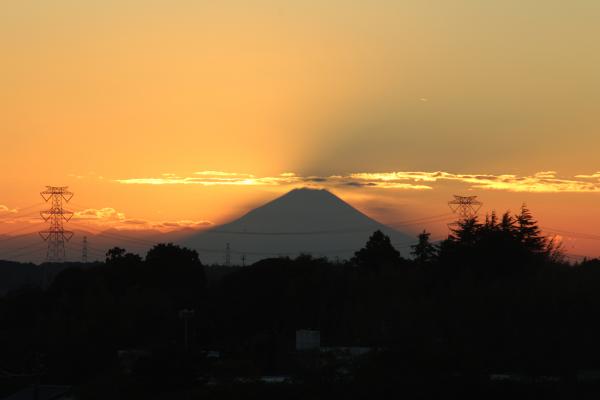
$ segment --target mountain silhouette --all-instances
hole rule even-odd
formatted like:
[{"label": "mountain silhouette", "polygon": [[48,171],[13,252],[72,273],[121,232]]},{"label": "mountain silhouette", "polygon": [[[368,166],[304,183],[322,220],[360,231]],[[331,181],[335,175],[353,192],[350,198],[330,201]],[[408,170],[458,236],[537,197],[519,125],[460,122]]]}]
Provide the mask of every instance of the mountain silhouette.
[{"label": "mountain silhouette", "polygon": [[234,221],[191,236],[181,243],[185,246],[196,249],[204,263],[222,263],[225,259],[225,250],[228,243],[230,247],[231,263],[240,264],[243,257],[249,263],[265,258],[277,256],[295,256],[304,253],[331,258],[347,259],[363,246],[374,231],[380,230],[387,234],[395,244],[405,245],[414,241],[413,237],[397,231],[370,218],[327,190],[302,188],[295,189],[272,201],[251,211]]}]

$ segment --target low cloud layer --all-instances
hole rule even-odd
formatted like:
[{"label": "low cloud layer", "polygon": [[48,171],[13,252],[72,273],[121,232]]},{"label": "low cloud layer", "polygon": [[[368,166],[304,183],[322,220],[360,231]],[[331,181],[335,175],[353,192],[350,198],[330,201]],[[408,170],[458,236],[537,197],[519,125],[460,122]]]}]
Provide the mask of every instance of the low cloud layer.
[{"label": "low cloud layer", "polygon": [[423,182],[432,187],[436,183],[446,181],[452,181],[466,184],[470,187],[476,189],[498,190],[516,192],[558,193],[563,192],[575,193],[580,192],[586,193],[600,192],[600,182],[589,181],[584,179],[595,178],[594,174],[585,177],[579,176],[572,178],[558,178],[556,171],[545,171],[527,176],[521,176],[509,174],[496,175],[484,174],[457,174],[438,171],[436,172],[399,172],[377,173],[364,173],[352,174],[351,176],[357,179],[374,182],[391,184],[410,181],[415,182]]},{"label": "low cloud layer", "polygon": [[267,186],[293,184],[299,182],[299,177],[292,173],[284,173],[275,177],[257,177],[250,174],[236,173],[232,173],[217,171],[201,171],[195,172],[192,176],[184,177],[178,176],[174,174],[162,174],[162,176],[153,178],[140,178],[120,179],[115,181],[124,184],[164,185],[191,185],[214,186],[231,186],[229,185],[244,186],[258,185]]},{"label": "low cloud layer", "polygon": [[77,220],[112,221],[125,221],[125,216],[123,213],[117,212],[114,208],[106,207],[104,208],[96,209],[92,208],[79,211],[75,212],[73,217]]},{"label": "low cloud layer", "polygon": [[300,176],[290,172],[281,174],[277,176],[257,177],[251,174],[214,171],[201,171],[185,177],[172,174],[164,174],[159,177],[119,179],[115,181],[122,184],[155,185],[191,185],[214,186],[224,185],[249,186],[279,186],[312,185],[327,187],[341,187],[339,186],[408,190],[434,190],[436,185],[445,182],[455,182],[462,183],[473,189],[495,190],[515,192],[560,193],[591,193],[600,192],[600,172],[588,175],[577,175],[573,177],[559,177],[555,171],[544,171],[531,175],[522,176],[510,174],[493,175],[489,174],[458,174],[441,171],[428,172],[420,171],[404,171],[371,173],[360,172],[343,175],[319,176]]},{"label": "low cloud layer", "polygon": [[12,209],[4,205],[0,205],[0,215],[9,214],[14,214],[18,212],[16,209]]},{"label": "low cloud layer", "polygon": [[595,172],[597,173],[586,175],[584,174],[580,175],[576,175],[575,178],[587,179],[591,179],[600,180],[600,172]]},{"label": "low cloud layer", "polygon": [[73,222],[81,221],[83,223],[100,228],[111,228],[132,230],[147,229],[153,229],[169,231],[189,228],[194,229],[200,229],[209,227],[213,225],[211,221],[201,220],[153,221],[142,219],[137,219],[127,218],[124,213],[118,211],[110,207],[102,208],[90,208],[75,212],[73,218]]}]

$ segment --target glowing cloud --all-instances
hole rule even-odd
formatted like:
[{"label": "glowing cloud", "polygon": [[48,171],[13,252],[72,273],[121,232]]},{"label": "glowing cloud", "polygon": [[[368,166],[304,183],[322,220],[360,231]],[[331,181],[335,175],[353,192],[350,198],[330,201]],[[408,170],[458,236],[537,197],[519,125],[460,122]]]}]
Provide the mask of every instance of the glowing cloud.
[{"label": "glowing cloud", "polygon": [[580,192],[585,193],[600,192],[600,185],[586,181],[571,179],[562,179],[556,178],[556,172],[552,171],[539,172],[531,176],[520,176],[509,174],[497,175],[475,174],[455,174],[441,171],[431,172],[403,172],[369,173],[356,173],[350,175],[356,179],[382,183],[377,187],[393,187],[393,183],[400,183],[408,181],[419,182],[425,182],[454,181],[469,184],[472,188],[518,192],[532,192],[547,193],[568,192],[575,193]]},{"label": "glowing cloud", "polygon": [[79,220],[101,220],[105,221],[108,220],[117,221],[121,221],[125,220],[125,214],[118,212],[113,208],[107,207],[106,208],[96,209],[87,209],[80,211],[74,213],[74,219]]},{"label": "glowing cloud", "polygon": [[584,174],[580,175],[576,175],[575,178],[588,179],[599,179],[600,181],[600,172],[597,172],[592,174],[586,175]]},{"label": "glowing cloud", "polygon": [[10,209],[10,208],[4,205],[0,205],[0,214],[14,214],[18,212],[18,210],[14,209]]},{"label": "glowing cloud", "polygon": [[214,225],[212,222],[203,220],[198,221],[188,220],[182,220],[178,221],[168,222],[170,221],[159,223],[153,224],[153,227],[159,229],[163,228],[170,229],[179,229],[188,228],[195,229],[206,228],[210,227]]},{"label": "glowing cloud", "polygon": [[119,179],[114,181],[123,184],[168,185],[181,185],[224,186],[230,185],[241,186],[273,186],[317,184],[325,186],[353,186],[358,187],[363,186],[422,190],[431,189],[431,187],[422,185],[417,185],[409,183],[369,181],[353,175],[344,176],[340,175],[326,176],[309,176],[303,177],[291,172],[286,172],[276,176],[257,177],[251,174],[232,173],[216,171],[203,171],[194,173],[194,175],[199,175],[199,177],[194,176],[190,177],[168,176],[148,178],[141,178]]},{"label": "glowing cloud", "polygon": [[178,230],[186,228],[195,229],[200,229],[212,226],[212,222],[204,220],[154,221],[140,219],[126,218],[125,214],[116,210],[111,207],[105,207],[103,208],[91,208],[75,212],[73,222],[80,221],[87,224],[91,227],[94,226],[103,228],[124,229],[128,230],[137,229],[154,229],[168,231]]},{"label": "glowing cloud", "polygon": [[162,177],[150,178],[142,178],[120,179],[115,181],[124,184],[168,185],[190,185],[213,186],[227,185],[244,186],[258,185],[267,186],[273,186],[283,184],[290,184],[295,182],[299,179],[293,174],[287,173],[274,177],[262,177],[258,178],[250,174],[245,174],[216,171],[203,171],[194,173],[195,176],[189,177],[182,177],[171,174],[163,174]]},{"label": "glowing cloud", "polygon": [[272,186],[316,184],[326,187],[340,186],[408,190],[430,190],[434,188],[433,184],[446,181],[464,183],[475,189],[495,190],[519,192],[558,193],[562,192],[577,193],[593,193],[600,192],[600,183],[589,182],[589,179],[600,178],[600,172],[592,175],[578,175],[574,178],[558,178],[557,171],[542,171],[532,175],[520,176],[512,174],[458,174],[441,171],[428,172],[424,171],[366,172],[352,173],[348,175],[314,176],[299,176],[290,172],[271,177],[257,177],[251,174],[214,171],[196,172],[193,177],[165,176],[158,178],[142,178],[120,179],[115,182],[125,184],[170,185],[174,184],[211,186],[226,185],[249,186]]}]

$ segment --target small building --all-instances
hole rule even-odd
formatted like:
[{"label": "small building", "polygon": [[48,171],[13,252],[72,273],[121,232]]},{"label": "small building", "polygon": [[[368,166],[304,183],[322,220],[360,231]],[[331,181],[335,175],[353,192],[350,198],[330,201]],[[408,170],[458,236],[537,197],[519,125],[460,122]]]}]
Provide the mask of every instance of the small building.
[{"label": "small building", "polygon": [[591,370],[583,370],[577,371],[576,378],[578,382],[600,382],[600,370],[593,370],[589,369]]},{"label": "small building", "polygon": [[337,346],[339,347],[321,347],[320,350],[321,353],[330,354],[335,356],[341,359],[351,359],[359,357],[370,354],[370,353],[375,350],[371,347],[359,347],[355,346],[351,347]]},{"label": "small building", "polygon": [[221,357],[221,352],[217,350],[206,350],[201,353],[208,359],[220,359]]},{"label": "small building", "polygon": [[120,364],[122,371],[127,374],[131,374],[137,362],[143,359],[151,357],[151,352],[147,350],[137,349],[126,349],[124,350],[118,350],[117,354]]},{"label": "small building", "polygon": [[320,331],[316,330],[296,330],[296,351],[301,351],[320,350]]}]

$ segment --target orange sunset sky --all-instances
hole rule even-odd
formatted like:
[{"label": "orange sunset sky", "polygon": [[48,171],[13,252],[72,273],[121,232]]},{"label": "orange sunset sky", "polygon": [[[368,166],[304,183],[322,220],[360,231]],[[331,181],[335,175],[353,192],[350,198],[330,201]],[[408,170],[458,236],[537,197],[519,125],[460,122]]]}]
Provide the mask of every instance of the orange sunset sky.
[{"label": "orange sunset sky", "polygon": [[[426,228],[439,237],[448,231],[443,217],[452,194],[477,195],[485,203],[481,212],[515,210],[525,201],[549,233],[560,233],[568,254],[600,256],[600,23],[600,4],[597,0],[409,1],[274,1],[106,0],[102,1],[22,0],[0,3],[0,171],[0,234],[39,222],[32,213],[43,207],[39,193],[46,185],[67,186],[76,193],[71,207],[85,223],[101,228],[170,230],[182,227],[203,228],[226,222],[296,186],[325,187],[375,219],[413,233]],[[421,225],[403,226],[402,221],[433,217]]]}]

